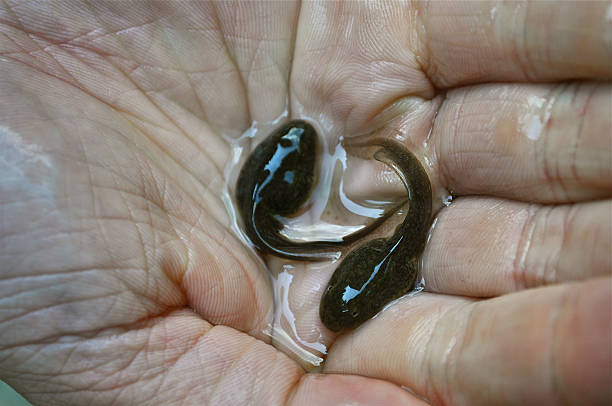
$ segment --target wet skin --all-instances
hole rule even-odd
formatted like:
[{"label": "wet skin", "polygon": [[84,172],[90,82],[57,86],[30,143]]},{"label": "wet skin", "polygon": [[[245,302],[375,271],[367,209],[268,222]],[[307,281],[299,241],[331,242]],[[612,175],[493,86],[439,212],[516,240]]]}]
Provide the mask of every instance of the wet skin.
[{"label": "wet skin", "polygon": [[314,186],[316,175],[317,133],[311,125],[301,120],[294,120],[277,129],[258,145],[248,158],[240,172],[236,188],[236,198],[238,209],[242,219],[244,231],[256,249],[262,252],[290,259],[308,261],[327,260],[336,256],[340,248],[361,238],[378,226],[406,202],[401,202],[369,225],[358,231],[345,236],[335,241],[320,241],[298,242],[290,240],[279,234],[283,227],[282,218],[297,213],[308,199]]},{"label": "wet skin", "polygon": [[[326,327],[337,332],[355,327],[375,315],[384,305],[408,292],[413,288],[418,269],[418,261],[424,247],[431,216],[431,187],[428,176],[416,157],[393,140],[372,140],[368,145],[381,147],[374,157],[391,166],[401,178],[408,192],[410,207],[405,219],[390,238],[378,238],[365,243],[349,253],[336,269],[323,295],[320,306],[320,317]],[[287,239],[279,233],[283,226],[280,217],[294,214],[309,198],[315,179],[316,140],[317,136],[314,128],[304,121],[297,120],[288,123],[277,129],[259,145],[248,158],[242,169],[237,182],[236,198],[246,234],[258,250],[286,258],[300,260],[322,260],[334,255],[339,247],[346,245],[362,237],[384,221],[395,209],[387,212],[370,226],[336,241],[295,242]]]}]

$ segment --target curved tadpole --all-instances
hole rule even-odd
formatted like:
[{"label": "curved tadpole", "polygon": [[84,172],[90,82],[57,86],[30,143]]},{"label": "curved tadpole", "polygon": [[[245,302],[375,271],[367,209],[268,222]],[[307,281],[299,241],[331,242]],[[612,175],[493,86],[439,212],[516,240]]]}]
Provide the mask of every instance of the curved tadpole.
[{"label": "curved tadpole", "polygon": [[404,201],[390,209],[368,226],[334,241],[320,241],[298,242],[287,239],[280,232],[284,226],[279,219],[297,213],[310,196],[316,179],[317,133],[311,125],[301,120],[294,120],[273,131],[250,155],[242,168],[237,181],[236,192],[237,206],[244,225],[244,231],[252,243],[259,251],[294,260],[314,261],[325,260],[336,257],[340,248],[360,239],[382,223],[407,202]]},{"label": "curved tadpole", "polygon": [[325,326],[333,331],[338,332],[355,327],[372,317],[382,309],[386,304],[412,290],[418,271],[419,258],[424,248],[431,219],[432,207],[432,193],[429,177],[417,158],[398,143],[388,140],[373,140],[370,145],[383,147],[374,154],[376,159],[389,165],[397,172],[407,190],[410,206],[405,218],[390,238],[377,238],[365,243],[349,253],[334,272],[322,297],[319,310],[321,319]]}]

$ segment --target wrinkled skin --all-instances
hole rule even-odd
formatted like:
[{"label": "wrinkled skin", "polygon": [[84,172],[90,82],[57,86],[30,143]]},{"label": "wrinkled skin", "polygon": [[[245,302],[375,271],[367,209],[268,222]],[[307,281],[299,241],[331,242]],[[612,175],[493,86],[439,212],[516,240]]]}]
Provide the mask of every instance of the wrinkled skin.
[{"label": "wrinkled skin", "polygon": [[[0,377],[36,405],[377,404],[441,405],[610,404],[612,186],[610,84],[590,80],[611,78],[611,12],[608,3],[368,2],[174,3],[6,1],[1,6],[0,118]],[[310,288],[327,282],[334,269],[297,272],[291,289],[298,331],[322,338],[331,348],[322,374],[307,374],[262,332],[273,318],[272,290],[260,264],[233,234],[221,195],[230,148],[220,134],[237,138],[253,121],[264,122],[277,118],[288,106],[292,119],[304,115],[325,123],[330,139],[345,134],[364,134],[377,129],[391,134],[407,132],[406,147],[429,159],[432,186],[449,188],[459,197],[440,213],[422,258],[427,291],[401,300],[356,330],[337,338],[315,321],[321,292]],[[400,180],[383,176],[386,167],[373,165],[355,173],[345,187],[350,196],[402,193]]]}]

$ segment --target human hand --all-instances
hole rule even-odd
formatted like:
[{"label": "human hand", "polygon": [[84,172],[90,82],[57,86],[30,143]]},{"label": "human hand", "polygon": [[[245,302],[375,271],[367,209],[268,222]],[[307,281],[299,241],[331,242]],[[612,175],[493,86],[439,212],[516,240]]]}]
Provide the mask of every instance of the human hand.
[{"label": "human hand", "polygon": [[[0,198],[2,278],[0,285],[0,376],[35,404],[327,404],[358,402],[365,404],[423,404],[397,385],[404,385],[435,404],[595,403],[610,400],[610,250],[612,177],[610,143],[610,86],[601,83],[535,84],[573,79],[610,78],[610,14],[606,4],[489,5],[485,3],[431,4],[295,3],[147,3],[147,7],[121,2],[85,4],[33,2],[3,7],[2,112]],[[305,374],[296,363],[268,344],[264,331],[273,319],[272,291],[258,261],[234,234],[221,197],[231,148],[221,135],[235,139],[254,121],[271,121],[285,110],[288,98],[291,115],[303,114],[324,123],[331,136],[365,133],[371,130],[406,133],[407,146],[430,159],[433,186],[450,188],[459,198],[440,213],[422,262],[427,292],[404,299],[333,344],[322,374]],[[311,288],[330,276],[331,268],[299,273],[291,287],[300,331],[322,332],[327,345],[336,339],[317,324],[319,293]],[[371,193],[394,186],[375,182],[347,187],[355,193]],[[439,91],[462,86],[443,97]]]}]

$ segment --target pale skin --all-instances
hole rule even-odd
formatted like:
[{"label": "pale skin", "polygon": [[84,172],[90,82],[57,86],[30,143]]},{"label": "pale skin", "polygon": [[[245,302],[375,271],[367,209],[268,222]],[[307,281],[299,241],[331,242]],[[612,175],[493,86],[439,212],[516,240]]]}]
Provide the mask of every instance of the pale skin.
[{"label": "pale skin", "polygon": [[[611,400],[612,238],[612,147],[611,97],[612,11],[609,3],[386,2],[272,3],[178,3],[5,1],[0,8],[0,376],[35,405],[245,404],[280,405],[374,404],[439,405],[609,404]],[[264,332],[274,314],[271,285],[254,254],[236,237],[220,195],[231,148],[223,136],[236,138],[252,124],[276,119],[287,107],[291,118],[310,117],[325,123],[330,138],[382,129],[391,133],[407,128],[406,147],[429,159],[432,187],[451,189],[458,198],[440,212],[422,261],[426,292],[402,300],[356,330],[336,338],[319,324],[316,282],[324,285],[334,269],[301,269],[291,288],[298,330],[321,332],[330,351],[322,374],[310,374],[276,348]],[[352,196],[402,192],[398,180],[376,175],[386,168],[374,165],[346,189]]]}]

